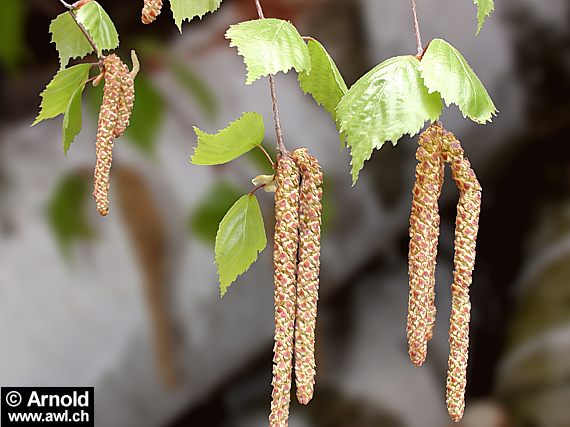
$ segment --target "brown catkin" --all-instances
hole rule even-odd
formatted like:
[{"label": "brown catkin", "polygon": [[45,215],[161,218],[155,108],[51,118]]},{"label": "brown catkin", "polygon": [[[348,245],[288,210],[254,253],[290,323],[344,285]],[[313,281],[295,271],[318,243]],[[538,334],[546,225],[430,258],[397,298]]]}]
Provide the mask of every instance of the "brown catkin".
[{"label": "brown catkin", "polygon": [[288,423],[290,399],[294,338],[294,326],[296,306],[296,282],[297,256],[299,237],[299,196],[300,174],[299,168],[291,157],[285,155],[278,159],[275,179],[277,187],[275,197],[274,270],[275,338],[273,364],[272,397],[271,410],[269,421],[271,427],[286,427]]},{"label": "brown catkin", "polygon": [[447,378],[446,399],[449,415],[456,422],[462,419],[465,406],[465,391],[466,387],[469,343],[469,327],[471,307],[469,293],[475,261],[476,251],[476,243],[481,205],[481,187],[471,166],[459,142],[452,133],[446,132],[443,139],[443,156],[446,163],[451,163],[452,175],[460,193],[456,219],[454,269],[452,292],[452,302],[449,337],[450,349]]},{"label": "brown catkin", "polygon": [[432,338],[435,319],[435,271],[440,220],[438,202],[441,192],[444,176],[444,165],[441,153],[441,138],[443,130],[439,124],[433,124],[419,137],[419,145],[416,155],[418,162],[416,169],[416,179],[413,191],[413,198],[410,218],[409,273],[409,301],[407,323],[407,332],[409,355],[411,360],[415,365],[420,366],[424,363],[427,355],[427,343]]},{"label": "brown catkin", "polygon": [[313,397],[316,372],[315,349],[315,331],[317,315],[317,307],[319,287],[321,226],[322,218],[322,193],[323,175],[317,159],[309,154],[307,149],[302,148],[293,152],[292,156],[301,170],[299,244],[297,273],[297,306],[295,328],[295,367],[297,394],[297,398],[300,403],[306,405]]},{"label": "brown catkin", "polygon": [[121,75],[122,71],[122,63],[119,57],[113,54],[104,58],[105,82],[103,100],[100,109],[96,142],[96,163],[94,175],[94,190],[93,195],[96,201],[97,211],[103,216],[107,216],[109,209],[109,200],[108,195],[110,187],[110,173],[112,162],[112,153],[116,127],[119,119],[118,108],[118,102],[121,95],[122,79]]},{"label": "brown catkin", "polygon": [[141,20],[143,24],[150,24],[154,22],[158,15],[160,15],[163,3],[163,0],[144,0],[144,4],[142,12]]}]

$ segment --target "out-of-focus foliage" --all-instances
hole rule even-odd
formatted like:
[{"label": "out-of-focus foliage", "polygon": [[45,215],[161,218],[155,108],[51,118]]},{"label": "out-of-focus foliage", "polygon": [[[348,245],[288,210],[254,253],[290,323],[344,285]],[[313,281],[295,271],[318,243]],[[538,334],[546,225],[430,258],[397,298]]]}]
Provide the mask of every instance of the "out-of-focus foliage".
[{"label": "out-of-focus foliage", "polygon": [[235,159],[248,152],[263,142],[264,134],[264,130],[263,117],[257,113],[249,112],[243,114],[240,118],[233,122],[226,128],[215,134],[208,134],[195,127],[194,128],[198,141],[194,154],[191,159],[192,163],[198,165],[217,165],[226,163]]},{"label": "out-of-focus foliage", "polygon": [[214,94],[203,80],[190,68],[175,58],[170,58],[168,64],[170,67],[173,75],[177,81],[197,103],[202,109],[209,119],[213,119],[217,116],[219,109],[219,104]]},{"label": "out-of-focus foliage", "polygon": [[216,238],[215,249],[215,259],[219,275],[221,297],[225,295],[229,286],[255,262],[259,253],[266,247],[267,242],[261,210],[256,195],[243,195],[231,208],[221,222]]},{"label": "out-of-focus foliage", "polygon": [[243,193],[239,188],[227,182],[223,181],[215,184],[208,192],[206,196],[192,213],[189,219],[189,228],[193,235],[209,243],[214,243],[219,225],[225,215],[234,203]]},{"label": "out-of-focus foliage", "polygon": [[421,75],[430,93],[436,92],[440,93],[447,105],[456,104],[464,116],[478,123],[483,124],[491,120],[496,113],[496,108],[486,89],[460,52],[444,40],[435,39],[430,44],[420,64]]},{"label": "out-of-focus foliage", "polygon": [[0,17],[0,63],[8,69],[13,71],[24,57],[26,53],[26,49],[24,35],[24,20],[26,12],[26,2],[19,0],[3,0],[2,3]]},{"label": "out-of-focus foliage", "polygon": [[308,48],[298,31],[290,22],[271,18],[244,22],[230,27],[225,36],[231,40],[230,47],[237,47],[239,55],[243,57],[248,71],[246,84],[250,84],[261,77],[288,71],[293,68],[298,72],[310,72],[311,66],[311,59]]},{"label": "out-of-focus foliage", "polygon": [[56,187],[51,197],[46,210],[47,218],[50,226],[59,244],[60,248],[65,256],[69,256],[72,245],[75,242],[94,238],[95,234],[87,219],[86,212],[86,205],[89,197],[90,189],[90,178],[89,174],[74,173],[63,177],[63,178]]},{"label": "out-of-focus foliage", "polygon": [[338,120],[341,132],[346,133],[348,146],[352,156],[352,174],[353,182],[357,181],[359,172],[363,167],[365,161],[369,159],[374,149],[380,149],[386,141],[390,141],[395,145],[404,134],[416,135],[427,121],[437,120],[443,107],[439,94],[429,94],[420,76],[419,61],[415,56],[401,56],[387,60],[376,67],[364,76],[352,86],[337,108]]}]

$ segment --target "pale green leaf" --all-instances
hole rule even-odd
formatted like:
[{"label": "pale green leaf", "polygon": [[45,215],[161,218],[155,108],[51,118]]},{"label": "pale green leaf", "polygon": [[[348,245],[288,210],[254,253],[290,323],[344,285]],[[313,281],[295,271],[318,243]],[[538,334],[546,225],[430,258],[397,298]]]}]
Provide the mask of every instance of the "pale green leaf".
[{"label": "pale green leaf", "polygon": [[201,19],[205,14],[214,12],[220,7],[222,0],[170,0],[173,15],[176,25],[182,33],[182,24],[184,20],[190,21],[196,17]]},{"label": "pale green leaf", "polygon": [[221,221],[216,238],[215,247],[215,260],[218,268],[221,296],[225,295],[229,286],[255,262],[259,253],[266,247],[267,243],[262,214],[257,198],[253,195],[245,195],[236,202]]},{"label": "pale green leaf", "polygon": [[494,4],[494,0],[473,0],[475,4],[476,4],[478,8],[478,12],[477,16],[478,20],[478,24],[477,35],[481,30],[485,22],[486,18],[495,10]]},{"label": "pale green leaf", "polygon": [[90,64],[81,64],[65,69],[59,71],[41,94],[42,99],[40,112],[32,125],[35,125],[43,120],[49,119],[65,113],[68,109],[77,89],[84,86],[89,76]]},{"label": "pale green leaf", "polygon": [[62,128],[62,135],[64,152],[67,153],[74,139],[79,133],[82,127],[82,96],[85,85],[80,85],[75,91],[70,100],[64,116]]},{"label": "pale green leaf", "polygon": [[434,39],[430,44],[422,59],[420,66],[421,74],[430,93],[436,92],[441,94],[447,105],[456,104],[465,117],[482,124],[492,120],[492,118],[497,112],[496,108],[486,89],[459,51],[442,39]]},{"label": "pale green leaf", "polygon": [[59,55],[61,68],[65,68],[71,59],[76,58],[81,58],[93,52],[93,48],[86,38],[69,12],[65,12],[57,16],[50,24],[49,30],[52,35],[52,42],[55,43]]},{"label": "pale green leaf", "polygon": [[101,6],[95,1],[91,1],[80,8],[76,13],[77,20],[83,25],[92,38],[100,53],[105,50],[113,50],[119,46],[119,39],[117,31],[112,21],[109,16]]},{"label": "pale green leaf", "polygon": [[376,67],[354,84],[339,104],[337,110],[337,118],[341,132],[345,132],[352,157],[352,176],[354,184],[365,161],[369,159],[374,149],[380,149],[386,141],[390,141],[395,145],[404,134],[414,135],[418,133],[427,121],[435,121],[439,116],[443,106],[439,94],[429,94],[420,77],[418,59],[413,56],[401,56],[387,60]]},{"label": "pale green leaf", "polygon": [[311,68],[310,73],[304,72],[299,74],[299,79],[300,85],[303,91],[312,95],[316,102],[332,115],[334,120],[336,117],[336,107],[344,95],[348,92],[348,88],[335,63],[321,43],[316,40],[310,40],[308,44],[311,60]]},{"label": "pale green leaf", "polygon": [[243,57],[248,71],[246,84],[250,84],[261,77],[275,74],[279,72],[287,72],[293,68],[299,73],[311,71],[311,59],[308,47],[295,27],[289,22],[277,19],[269,18],[244,22],[230,27],[226,34],[226,38],[231,40],[230,47],[237,47],[239,54]]},{"label": "pale green leaf", "polygon": [[249,112],[243,114],[239,119],[233,122],[226,128],[215,134],[208,134],[195,127],[194,129],[198,139],[198,143],[194,153],[191,159],[192,163],[198,165],[217,165],[226,163],[248,152],[257,146],[261,145],[264,137],[264,126],[262,116],[257,113]]}]

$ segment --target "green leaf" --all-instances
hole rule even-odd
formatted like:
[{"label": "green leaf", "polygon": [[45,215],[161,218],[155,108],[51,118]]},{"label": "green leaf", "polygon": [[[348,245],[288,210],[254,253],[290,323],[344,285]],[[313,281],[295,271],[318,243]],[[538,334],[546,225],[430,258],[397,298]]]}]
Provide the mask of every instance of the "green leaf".
[{"label": "green leaf", "polygon": [[66,67],[70,59],[77,58],[81,58],[93,52],[93,48],[68,11],[57,16],[50,24],[49,30],[52,35],[52,42],[55,43],[60,59],[60,65],[62,69]]},{"label": "green leaf", "polygon": [[226,128],[220,131],[216,134],[208,134],[195,127],[193,127],[198,139],[198,143],[194,153],[191,159],[192,163],[198,165],[216,165],[223,164],[235,159],[248,152],[257,146],[261,145],[264,137],[264,126],[262,116],[257,113],[249,112],[243,114],[239,119],[233,122]]},{"label": "green leaf", "polygon": [[27,3],[21,0],[3,0],[2,5],[2,11],[0,14],[0,48],[0,63],[13,72],[26,53],[25,38],[25,22]]},{"label": "green leaf", "polygon": [[309,40],[308,47],[311,59],[311,68],[310,73],[304,72],[299,74],[299,82],[301,87],[304,92],[312,95],[316,102],[332,115],[334,121],[336,118],[336,108],[344,95],[348,92],[348,88],[335,63],[321,43],[316,40]]},{"label": "green leaf", "polygon": [[182,24],[184,20],[190,21],[194,18],[197,17],[201,19],[205,14],[214,12],[220,7],[222,0],[170,0],[172,12],[174,17],[175,22],[181,33],[182,31]]},{"label": "green leaf", "polygon": [[483,124],[491,120],[497,112],[495,105],[481,82],[460,52],[447,42],[440,39],[434,39],[430,44],[422,59],[420,66],[421,74],[430,93],[438,92],[443,98],[447,105],[456,104],[464,116],[478,123]]},{"label": "green leaf", "polygon": [[473,0],[475,5],[478,7],[478,12],[477,16],[478,20],[478,24],[477,35],[481,30],[485,22],[486,18],[495,10],[494,4],[494,0]]},{"label": "green leaf", "polygon": [[80,8],[76,13],[77,20],[83,25],[92,38],[100,53],[105,50],[113,50],[119,46],[119,39],[117,31],[112,21],[109,16],[101,6],[95,1],[91,1]]},{"label": "green leaf", "polygon": [[44,120],[52,118],[67,112],[72,102],[78,88],[84,87],[89,75],[91,64],[81,64],[65,69],[59,71],[41,94],[42,99],[40,112],[37,117],[32,126]]},{"label": "green leaf", "polygon": [[352,172],[353,184],[357,181],[359,172],[370,157],[374,149],[380,149],[386,141],[390,141],[395,145],[404,134],[414,135],[418,133],[427,121],[435,121],[439,116],[443,106],[439,94],[429,94],[420,77],[418,58],[412,56],[400,56],[385,61],[372,70],[355,83],[338,105],[337,114],[340,130],[345,133],[352,157]]},{"label": "green leaf", "polygon": [[67,153],[74,139],[79,133],[82,127],[82,96],[85,85],[82,85],[77,88],[71,98],[64,116],[62,128],[62,135],[64,152]]},{"label": "green leaf", "polygon": [[260,77],[288,71],[293,68],[299,73],[311,71],[311,59],[308,48],[296,28],[289,22],[277,19],[270,18],[244,22],[230,27],[226,34],[226,38],[231,40],[230,47],[237,47],[239,55],[243,56],[248,72],[246,84],[251,84]]},{"label": "green leaf", "polygon": [[90,175],[84,174],[74,173],[63,178],[56,188],[48,203],[46,212],[50,226],[59,244],[60,248],[65,256],[69,256],[72,243],[82,240],[90,240],[95,236],[95,232],[89,224],[87,214],[86,205],[89,199],[90,187]]},{"label": "green leaf", "polygon": [[218,182],[212,186],[207,193],[206,197],[202,200],[197,208],[192,213],[190,217],[189,224],[190,231],[196,236],[209,243],[214,243],[219,225],[227,212],[235,202],[243,193],[239,188],[227,182]]},{"label": "green leaf", "polygon": [[263,251],[267,244],[262,214],[257,198],[253,195],[245,195],[238,200],[228,212],[221,222],[216,238],[215,247],[215,261],[218,267],[221,296],[225,295],[229,286],[255,262],[259,253]]}]

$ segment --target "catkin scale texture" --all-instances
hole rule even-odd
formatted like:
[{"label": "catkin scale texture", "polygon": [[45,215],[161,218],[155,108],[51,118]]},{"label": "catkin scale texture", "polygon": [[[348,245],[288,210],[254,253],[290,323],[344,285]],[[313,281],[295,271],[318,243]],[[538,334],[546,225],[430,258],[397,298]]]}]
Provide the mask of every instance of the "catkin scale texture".
[{"label": "catkin scale texture", "polygon": [[416,154],[418,162],[416,169],[416,179],[413,190],[413,198],[410,218],[409,271],[409,282],[410,288],[409,295],[407,325],[407,335],[410,360],[419,367],[424,363],[427,355],[427,343],[432,338],[435,319],[435,271],[440,220],[438,203],[441,192],[444,176],[444,165],[441,153],[441,141],[442,129],[439,125],[433,124],[419,137],[419,147]]},{"label": "catkin scale texture", "polygon": [[297,393],[297,398],[300,403],[306,405],[313,398],[316,372],[315,349],[315,331],[317,316],[317,309],[319,286],[320,258],[320,246],[322,214],[322,193],[323,175],[318,161],[303,148],[293,152],[292,156],[301,170],[299,244],[297,274],[297,306],[295,328],[295,369]]},{"label": "catkin scale texture", "polygon": [[459,142],[452,133],[446,132],[443,138],[443,155],[446,162],[451,164],[452,176],[457,185],[460,195],[457,207],[455,238],[454,270],[452,289],[452,303],[449,334],[450,352],[449,357],[446,390],[446,401],[450,417],[455,421],[460,421],[464,413],[467,376],[469,341],[469,328],[471,307],[469,293],[469,289],[472,282],[472,274],[475,264],[476,244],[481,206],[481,187],[471,166]]},{"label": "catkin scale texture", "polygon": [[160,15],[163,4],[163,0],[144,0],[144,4],[141,19],[142,23],[146,24],[150,24],[155,21],[158,15]]},{"label": "catkin scale texture", "polygon": [[109,209],[109,200],[108,195],[110,187],[110,173],[113,155],[112,153],[115,135],[115,131],[119,118],[117,106],[120,98],[122,89],[121,66],[121,60],[115,55],[108,55],[103,61],[105,72],[105,82],[103,100],[100,109],[96,142],[96,163],[94,175],[94,190],[93,195],[96,201],[96,206],[100,215],[107,216]]},{"label": "catkin scale texture", "polygon": [[296,281],[297,259],[299,236],[299,199],[300,171],[294,160],[286,154],[278,159],[276,171],[275,217],[274,252],[274,293],[275,315],[274,349],[271,411],[269,421],[271,427],[284,427],[288,425],[294,343],[294,327],[296,307]]}]

